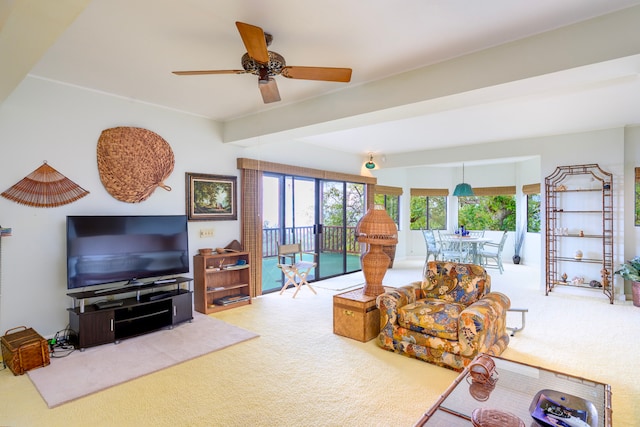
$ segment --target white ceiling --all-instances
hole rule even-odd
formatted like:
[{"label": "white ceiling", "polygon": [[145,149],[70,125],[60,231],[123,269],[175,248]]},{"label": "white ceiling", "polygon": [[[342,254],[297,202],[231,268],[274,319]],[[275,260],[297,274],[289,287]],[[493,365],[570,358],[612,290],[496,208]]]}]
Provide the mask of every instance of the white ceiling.
[{"label": "white ceiling", "polygon": [[[640,123],[640,60],[636,54],[616,60],[518,79],[467,91],[452,91],[426,99],[411,99],[411,90],[400,89],[406,72],[439,63],[640,4],[640,0],[547,0],[525,1],[501,0],[405,0],[397,3],[386,0],[327,0],[320,2],[285,0],[92,0],[74,21],[26,71],[32,77],[48,79],[197,115],[226,123],[225,141],[245,143],[255,137],[290,138],[350,153],[400,153],[460,145],[607,128]],[[241,69],[240,58],[245,50],[235,25],[236,20],[259,26],[274,36],[270,49],[284,55],[288,65],[346,67],[354,69],[350,84],[276,78],[282,99],[279,103],[263,105],[254,75],[175,76],[172,70]],[[20,10],[12,0],[0,12],[0,23],[8,33],[12,17],[18,21],[35,19],[35,9]],[[388,100],[365,100],[371,87],[391,94]],[[235,136],[239,129],[256,128],[252,134]],[[32,40],[15,40],[11,43],[26,47]],[[421,84],[428,87],[431,81],[422,78]],[[51,26],[62,20],[50,19]],[[294,118],[307,112],[307,118]]]}]

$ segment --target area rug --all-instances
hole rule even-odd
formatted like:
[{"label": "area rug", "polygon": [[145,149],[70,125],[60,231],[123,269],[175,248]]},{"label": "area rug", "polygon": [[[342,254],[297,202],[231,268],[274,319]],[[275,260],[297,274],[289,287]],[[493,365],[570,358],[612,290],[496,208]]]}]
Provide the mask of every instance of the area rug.
[{"label": "area rug", "polygon": [[344,291],[364,286],[365,282],[358,282],[360,283],[350,284],[328,284],[318,285],[314,283],[311,285],[318,288],[323,289],[334,291]]},{"label": "area rug", "polygon": [[84,396],[200,356],[231,346],[259,336],[254,333],[200,313],[194,313],[193,322],[180,324],[172,329],[163,330],[137,337],[124,340],[117,344],[109,344],[74,352],[63,358],[52,358],[49,366],[29,371],[27,374],[47,404],[51,408]]},{"label": "area rug", "polygon": [[313,282],[311,286],[316,287],[323,289],[334,291],[342,291],[355,288],[364,286],[365,281],[362,272],[356,272],[354,273],[345,275],[323,280],[317,282]]}]

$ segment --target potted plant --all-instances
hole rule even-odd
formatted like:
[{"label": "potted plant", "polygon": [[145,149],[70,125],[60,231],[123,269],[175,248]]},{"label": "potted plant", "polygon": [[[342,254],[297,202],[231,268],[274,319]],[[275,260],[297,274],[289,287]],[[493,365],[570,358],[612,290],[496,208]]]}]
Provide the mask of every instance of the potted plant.
[{"label": "potted plant", "polygon": [[615,272],[615,274],[619,275],[625,279],[632,282],[632,287],[633,305],[640,307],[640,256],[637,256],[632,259],[627,261],[618,268]]},{"label": "potted plant", "polygon": [[524,241],[525,237],[525,232],[522,228],[516,231],[514,235],[514,254],[512,258],[514,264],[520,264],[521,260],[521,255],[520,255]]}]

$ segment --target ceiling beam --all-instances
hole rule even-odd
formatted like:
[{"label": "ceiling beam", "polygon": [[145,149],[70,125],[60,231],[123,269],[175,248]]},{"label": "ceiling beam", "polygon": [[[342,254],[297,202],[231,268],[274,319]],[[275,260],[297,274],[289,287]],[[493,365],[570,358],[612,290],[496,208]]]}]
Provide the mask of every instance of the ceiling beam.
[{"label": "ceiling beam", "polygon": [[[279,140],[302,138],[320,130],[341,130],[408,117],[406,105],[411,105],[414,116],[428,110],[444,111],[459,103],[458,97],[476,96],[476,103],[493,102],[512,95],[514,90],[531,91],[537,88],[530,85],[532,79],[542,78],[546,75],[577,69],[640,54],[640,31],[636,31],[640,18],[640,5],[596,18],[431,65],[376,81],[352,87],[306,101],[265,111],[226,122],[223,129],[223,141],[249,145]],[[528,80],[528,85],[513,85]]]}]

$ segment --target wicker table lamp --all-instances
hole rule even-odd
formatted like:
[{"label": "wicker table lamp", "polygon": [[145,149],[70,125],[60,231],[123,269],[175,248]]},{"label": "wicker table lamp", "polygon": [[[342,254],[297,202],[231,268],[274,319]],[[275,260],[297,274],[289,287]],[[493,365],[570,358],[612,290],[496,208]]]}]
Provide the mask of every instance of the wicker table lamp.
[{"label": "wicker table lamp", "polygon": [[365,277],[365,282],[363,293],[368,296],[377,296],[385,292],[382,283],[390,262],[389,256],[383,252],[383,246],[398,243],[396,225],[387,213],[383,206],[379,205],[374,205],[360,220],[356,227],[356,237],[359,243],[365,243],[369,245],[367,252],[361,258],[362,269]]}]

